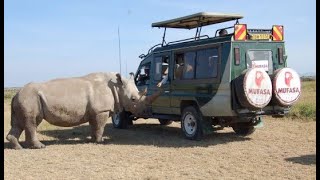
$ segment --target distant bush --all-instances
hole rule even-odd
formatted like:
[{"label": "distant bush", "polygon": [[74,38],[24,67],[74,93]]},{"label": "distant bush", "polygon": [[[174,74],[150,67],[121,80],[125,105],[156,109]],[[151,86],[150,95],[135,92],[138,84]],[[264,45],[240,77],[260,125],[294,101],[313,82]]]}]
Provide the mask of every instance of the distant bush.
[{"label": "distant bush", "polygon": [[299,103],[301,104],[294,105],[290,111],[288,115],[290,117],[294,119],[307,119],[311,120],[316,121],[316,106],[315,104],[307,103]]},{"label": "distant bush", "polygon": [[18,90],[12,90],[8,89],[10,90],[4,90],[4,100],[11,100],[15,94],[16,94]]},{"label": "distant bush", "polygon": [[301,77],[301,81],[315,81],[316,80],[315,77]]}]

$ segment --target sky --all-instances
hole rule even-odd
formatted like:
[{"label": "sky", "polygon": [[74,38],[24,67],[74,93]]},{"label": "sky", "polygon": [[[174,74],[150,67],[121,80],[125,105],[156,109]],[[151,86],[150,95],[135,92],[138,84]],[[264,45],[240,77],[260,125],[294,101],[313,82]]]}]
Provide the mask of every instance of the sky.
[{"label": "sky", "polygon": [[[141,54],[146,54],[150,47],[161,42],[163,34],[163,29],[150,27],[152,23],[175,18],[201,12],[237,13],[245,17],[238,22],[246,24],[248,28],[272,29],[272,25],[284,25],[284,35],[288,66],[294,69],[300,74],[316,72],[316,0],[292,0],[288,1],[270,0],[261,1],[251,0],[238,0],[222,1],[204,0],[200,1],[194,0],[139,0],[133,1],[111,0],[4,0],[4,87],[20,87],[30,82],[42,82],[57,78],[81,76],[93,72],[120,72],[125,76],[131,72],[136,72],[141,59],[137,57]],[[196,29],[188,30],[167,29],[166,42],[186,38],[193,37]],[[201,34],[212,36],[218,28],[232,26],[235,22],[227,22],[220,24],[203,27]],[[120,52],[119,45],[118,29],[120,36]]]}]

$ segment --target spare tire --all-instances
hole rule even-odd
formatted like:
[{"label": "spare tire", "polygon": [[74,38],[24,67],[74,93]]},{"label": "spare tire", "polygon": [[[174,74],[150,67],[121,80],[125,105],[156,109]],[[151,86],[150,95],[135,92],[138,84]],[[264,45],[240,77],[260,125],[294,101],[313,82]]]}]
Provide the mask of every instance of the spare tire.
[{"label": "spare tire", "polygon": [[244,71],[243,72],[239,77],[235,79],[235,89],[237,98],[240,105],[251,110],[255,110],[260,109],[268,105],[271,100],[272,96],[272,84],[271,80],[269,76],[265,71],[264,69],[260,68],[252,68]]},{"label": "spare tire", "polygon": [[272,79],[273,89],[273,96],[272,101],[276,104],[280,106],[289,106],[291,105],[298,100],[301,94],[301,81],[299,76],[297,72],[290,68],[283,68],[276,70]]}]

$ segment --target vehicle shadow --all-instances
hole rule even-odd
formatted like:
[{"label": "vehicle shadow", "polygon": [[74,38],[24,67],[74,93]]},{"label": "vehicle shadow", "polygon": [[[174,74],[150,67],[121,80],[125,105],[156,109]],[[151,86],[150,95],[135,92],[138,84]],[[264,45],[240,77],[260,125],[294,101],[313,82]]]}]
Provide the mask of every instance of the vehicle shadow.
[{"label": "vehicle shadow", "polygon": [[[127,129],[118,129],[114,128],[112,124],[107,124],[105,128],[104,135],[104,142],[101,144],[130,145],[148,145],[160,147],[206,147],[215,145],[224,144],[236,141],[246,141],[252,139],[249,137],[242,137],[237,135],[233,132],[224,132],[222,133],[218,131],[211,134],[207,135],[200,141],[194,141],[186,139],[182,133],[180,127],[164,126],[157,124],[135,124]],[[90,139],[91,129],[89,125],[84,125],[80,126],[74,127],[72,129],[68,129],[46,130],[37,132],[43,135],[55,138],[54,140],[41,140],[42,143],[46,145],[69,144],[76,144],[91,143]],[[4,144],[5,149],[10,147],[7,141]]]},{"label": "vehicle shadow", "polygon": [[298,163],[304,165],[316,165],[316,154],[311,154],[309,155],[305,155],[297,157],[286,158],[285,160],[288,161],[295,163]]}]

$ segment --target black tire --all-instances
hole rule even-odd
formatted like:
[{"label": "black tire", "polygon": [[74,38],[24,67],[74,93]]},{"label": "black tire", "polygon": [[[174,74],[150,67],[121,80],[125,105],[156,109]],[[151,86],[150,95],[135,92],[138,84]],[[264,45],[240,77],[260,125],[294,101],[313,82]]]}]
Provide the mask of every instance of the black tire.
[{"label": "black tire", "polygon": [[112,123],[114,128],[123,129],[124,129],[128,128],[129,122],[129,120],[128,113],[124,111],[116,113],[115,112],[112,116]]},{"label": "black tire", "polygon": [[168,125],[172,123],[173,121],[172,120],[162,119],[158,119],[160,123],[160,125]]},{"label": "black tire", "polygon": [[181,127],[184,134],[187,139],[194,140],[201,140],[203,137],[202,120],[202,116],[197,110],[194,106],[189,106],[183,109],[183,111],[181,121]]},{"label": "black tire", "polygon": [[233,129],[237,135],[243,136],[247,136],[253,133],[255,130],[254,126],[246,125],[248,126],[242,125],[236,125],[232,126]]}]

